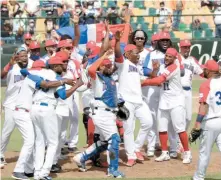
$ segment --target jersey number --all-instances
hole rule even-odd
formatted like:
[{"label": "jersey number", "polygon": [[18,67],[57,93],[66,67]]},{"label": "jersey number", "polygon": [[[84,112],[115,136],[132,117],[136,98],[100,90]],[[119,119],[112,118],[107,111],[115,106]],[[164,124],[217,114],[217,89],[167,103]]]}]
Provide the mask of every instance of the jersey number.
[{"label": "jersey number", "polygon": [[170,90],[169,87],[169,81],[167,81],[163,83],[163,89],[166,90]]},{"label": "jersey number", "polygon": [[215,95],[217,98],[217,95],[219,100],[217,101],[216,102],[217,105],[221,105],[221,91],[217,91]]}]

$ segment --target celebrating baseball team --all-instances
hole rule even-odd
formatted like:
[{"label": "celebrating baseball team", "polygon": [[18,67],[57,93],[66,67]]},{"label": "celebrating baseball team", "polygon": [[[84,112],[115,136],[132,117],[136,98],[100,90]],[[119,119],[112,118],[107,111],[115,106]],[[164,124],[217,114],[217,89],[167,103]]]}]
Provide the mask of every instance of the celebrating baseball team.
[{"label": "celebrating baseball team", "polygon": [[[179,42],[180,53],[174,48],[168,32],[159,32],[151,37],[151,48],[147,49],[145,45],[148,39],[147,34],[142,29],[130,33],[130,25],[121,32],[111,32],[107,20],[101,46],[97,45],[95,41],[89,41],[86,45],[86,53],[82,56],[79,52],[78,45],[80,37],[80,32],[78,22],[74,22],[74,40],[68,35],[61,35],[58,42],[49,39],[45,42],[44,47],[47,54],[40,58],[40,45],[37,41],[31,40],[32,36],[28,34],[24,34],[25,44],[18,48],[8,64],[1,70],[1,79],[6,78],[7,85],[4,104],[5,119],[2,131],[1,142],[1,168],[7,168],[4,154],[13,130],[16,126],[22,135],[24,142],[11,178],[28,180],[30,176],[37,180],[41,179],[51,180],[50,173],[60,173],[61,167],[57,161],[66,158],[63,146],[67,145],[70,152],[74,152],[73,161],[81,172],[87,172],[86,164],[88,160],[92,161],[94,166],[107,167],[107,176],[117,178],[122,178],[126,175],[119,170],[119,144],[123,144],[127,158],[126,166],[131,167],[145,160],[142,150],[147,143],[146,157],[150,158],[155,156],[156,151],[162,151],[160,156],[154,158],[156,162],[168,161],[172,158],[177,158],[180,153],[183,159],[180,163],[187,164],[191,163],[192,159],[189,143],[196,141],[200,136],[200,148],[198,165],[192,180],[204,180],[214,142],[221,151],[221,65],[214,60],[208,60],[204,65],[200,65],[194,57],[190,56],[191,41],[184,39]],[[201,84],[199,91],[199,109],[195,124],[189,135],[187,133],[192,117],[192,78],[196,74],[207,80]],[[79,118],[79,99],[83,107],[83,121],[87,137],[87,147],[81,152],[77,149]],[[136,139],[134,133],[137,119],[141,123]],[[107,155],[107,165],[99,159],[103,151]],[[70,130],[70,136],[68,140],[67,135]],[[121,40],[128,39],[127,43]]]}]

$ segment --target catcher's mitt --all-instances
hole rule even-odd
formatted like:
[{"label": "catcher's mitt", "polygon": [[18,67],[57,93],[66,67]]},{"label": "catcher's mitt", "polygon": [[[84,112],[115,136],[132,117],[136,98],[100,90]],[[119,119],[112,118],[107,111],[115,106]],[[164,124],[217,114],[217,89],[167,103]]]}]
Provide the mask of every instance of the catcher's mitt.
[{"label": "catcher's mitt", "polygon": [[129,110],[125,107],[127,106],[122,105],[124,106],[118,106],[118,112],[117,110],[116,115],[118,120],[125,121],[129,118],[130,114]]},{"label": "catcher's mitt", "polygon": [[197,129],[193,128],[190,133],[189,136],[189,142],[192,143],[196,141],[200,136],[202,132],[202,129]]}]

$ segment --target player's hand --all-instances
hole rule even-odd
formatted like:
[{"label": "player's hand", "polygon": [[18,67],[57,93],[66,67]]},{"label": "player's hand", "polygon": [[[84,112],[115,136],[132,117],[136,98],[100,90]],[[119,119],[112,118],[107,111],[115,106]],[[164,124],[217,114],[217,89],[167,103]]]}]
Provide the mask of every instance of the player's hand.
[{"label": "player's hand", "polygon": [[160,65],[159,61],[154,61],[153,60],[152,65],[154,71],[158,71],[160,66]]},{"label": "player's hand", "polygon": [[84,86],[84,83],[81,77],[79,78],[78,78],[75,85],[78,87],[82,86],[83,84]]},{"label": "player's hand", "polygon": [[67,85],[74,86],[75,85],[75,81],[73,79],[69,79],[65,78],[66,79],[63,79],[64,84],[69,84]]},{"label": "player's hand", "polygon": [[201,125],[201,123],[197,122],[195,122],[194,129],[200,129]]},{"label": "player's hand", "polygon": [[56,39],[59,39],[60,37],[56,31],[54,30],[51,31],[51,36]]},{"label": "player's hand", "polygon": [[71,19],[74,24],[78,24],[79,22],[79,16],[78,15],[74,15],[72,19],[71,17]]},{"label": "player's hand", "polygon": [[15,53],[11,58],[9,62],[10,66],[12,66],[17,63],[17,61],[18,57]]},{"label": "player's hand", "polygon": [[114,49],[110,49],[108,50],[104,53],[103,58],[106,59],[111,55],[112,55],[114,51],[112,50]]},{"label": "player's hand", "polygon": [[122,32],[118,31],[115,33],[115,37],[116,41],[120,41],[122,34]]},{"label": "player's hand", "polygon": [[106,33],[110,31],[109,26],[109,21],[107,20],[104,21]]}]

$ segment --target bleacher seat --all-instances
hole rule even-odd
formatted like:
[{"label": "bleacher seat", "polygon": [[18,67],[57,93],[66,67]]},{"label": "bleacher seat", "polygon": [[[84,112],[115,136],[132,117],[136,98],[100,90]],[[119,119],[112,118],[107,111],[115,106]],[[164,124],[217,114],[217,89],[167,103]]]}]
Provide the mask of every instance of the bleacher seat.
[{"label": "bleacher seat", "polygon": [[206,23],[201,23],[202,30],[203,29],[205,30],[209,28],[208,24]]},{"label": "bleacher seat", "polygon": [[150,9],[149,7],[149,15],[151,16],[155,16],[156,14],[156,9],[151,7]]},{"label": "bleacher seat", "polygon": [[198,39],[202,38],[202,31],[198,30],[194,30],[196,31],[193,31],[193,38]]},{"label": "bleacher seat", "polygon": [[181,31],[185,31],[187,29],[187,25],[183,23],[180,23],[179,26],[179,30]]},{"label": "bleacher seat", "polygon": [[205,32],[205,36],[206,38],[210,38],[213,37],[213,30],[211,29],[206,29]]}]

